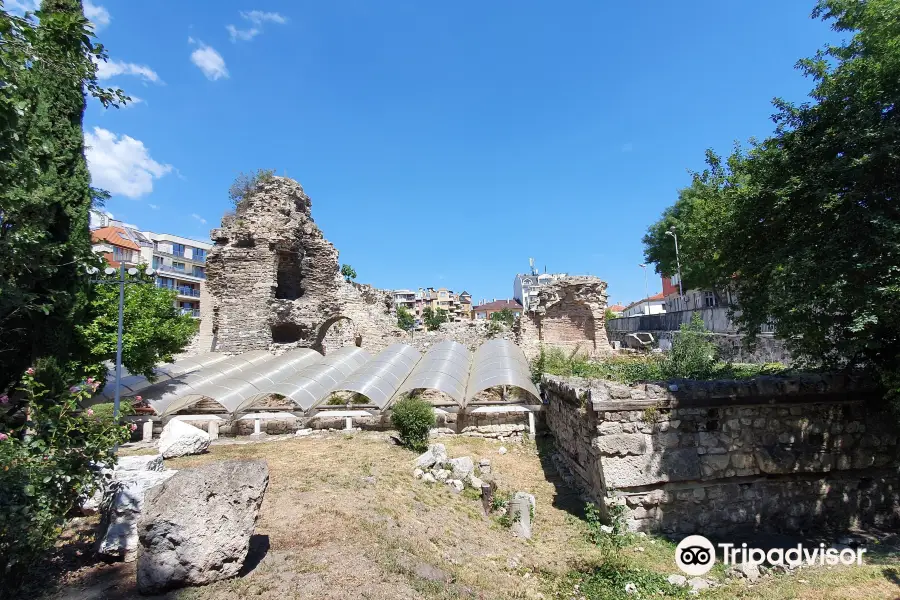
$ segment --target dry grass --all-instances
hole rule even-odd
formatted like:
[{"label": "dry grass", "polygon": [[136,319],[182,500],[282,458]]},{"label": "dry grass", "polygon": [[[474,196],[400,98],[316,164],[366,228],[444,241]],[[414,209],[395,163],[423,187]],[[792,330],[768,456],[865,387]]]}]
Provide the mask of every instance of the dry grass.
[{"label": "dry grass", "polygon": [[[534,536],[531,541],[520,540],[481,513],[480,501],[470,494],[453,494],[446,486],[431,486],[411,479],[411,453],[394,445],[385,434],[357,432],[275,442],[212,446],[210,454],[167,461],[167,466],[180,469],[225,459],[266,459],[271,478],[255,533],[268,539],[268,550],[245,576],[207,586],[173,592],[167,597],[203,600],[243,598],[399,599],[404,598],[573,598],[565,576],[574,569],[588,567],[604,559],[598,549],[584,541],[585,524],[571,513],[577,501],[543,465],[534,444],[508,444],[509,454],[498,455],[498,442],[469,438],[444,438],[450,456],[490,457],[501,489],[529,491],[538,498]],[[800,576],[773,578],[751,588],[738,581],[700,597],[776,599],[900,598],[896,567],[870,565],[855,568],[804,570]],[[69,576],[59,598],[139,598],[134,588],[132,567],[95,566]],[[618,553],[637,566],[665,573],[675,573],[673,545],[665,540],[638,539]]]}]

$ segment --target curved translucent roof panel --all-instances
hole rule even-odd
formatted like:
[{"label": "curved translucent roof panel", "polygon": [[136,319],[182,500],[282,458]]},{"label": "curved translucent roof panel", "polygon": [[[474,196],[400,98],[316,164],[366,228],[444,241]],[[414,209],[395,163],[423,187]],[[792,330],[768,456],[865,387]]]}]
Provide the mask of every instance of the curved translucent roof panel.
[{"label": "curved translucent roof panel", "polygon": [[343,390],[356,392],[364,395],[381,409],[385,407],[401,385],[412,372],[422,356],[419,352],[409,345],[400,343],[389,346],[339,384],[336,390]]},{"label": "curved translucent roof panel", "polygon": [[265,361],[254,363],[247,369],[225,379],[209,382],[195,388],[194,392],[199,395],[213,398],[225,407],[231,413],[240,411],[259,397],[270,393],[280,383],[292,377],[307,367],[322,360],[322,355],[310,349],[298,349]]},{"label": "curved translucent roof panel", "polygon": [[[153,409],[160,415],[170,414],[198,401],[203,396],[198,391],[202,386],[224,380],[250,371],[254,365],[273,359],[275,357],[266,351],[252,351],[215,362],[195,371],[168,380],[154,385],[146,390],[145,398]],[[187,400],[186,396],[191,396],[193,400]]]},{"label": "curved translucent roof panel", "polygon": [[448,395],[462,406],[465,401],[466,384],[471,362],[471,355],[464,345],[452,341],[445,341],[435,345],[419,362],[411,374],[397,391],[396,396],[415,389],[432,389],[440,391]]},{"label": "curved translucent roof panel", "polygon": [[492,387],[502,385],[511,385],[516,386],[532,394],[539,401],[541,395],[532,381],[528,362],[520,348],[508,340],[491,340],[479,347],[475,354],[465,396],[466,404],[478,393]]},{"label": "curved translucent roof panel", "polygon": [[294,375],[277,384],[271,388],[270,392],[279,394],[291,400],[303,410],[308,410],[326,398],[344,380],[352,373],[368,362],[372,358],[369,353],[357,347],[352,346],[342,348],[333,353],[327,355],[321,360],[302,369]]},{"label": "curved translucent roof panel", "polygon": [[[208,353],[201,355],[179,359],[173,363],[160,365],[154,369],[157,380],[152,382],[142,375],[133,375],[123,368],[120,389],[121,397],[133,396],[145,388],[189,372],[194,371],[217,362],[225,360],[229,356],[219,353]],[[111,368],[108,374],[106,383],[99,393],[103,397],[113,399],[115,395],[115,370]]]}]

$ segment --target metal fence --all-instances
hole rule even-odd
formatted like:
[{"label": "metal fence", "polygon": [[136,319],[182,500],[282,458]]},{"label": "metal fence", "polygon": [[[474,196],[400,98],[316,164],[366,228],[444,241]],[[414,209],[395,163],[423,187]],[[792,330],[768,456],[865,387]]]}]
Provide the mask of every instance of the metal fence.
[{"label": "metal fence", "polygon": [[[659,331],[678,331],[681,325],[690,323],[694,313],[698,313],[703,320],[706,330],[713,333],[727,333],[734,334],[738,333],[737,326],[729,317],[727,308],[719,307],[713,307],[693,310],[679,311],[648,315],[643,315],[613,319],[606,322],[607,331],[616,332]],[[760,333],[774,333],[774,325],[770,323],[761,327]]]}]

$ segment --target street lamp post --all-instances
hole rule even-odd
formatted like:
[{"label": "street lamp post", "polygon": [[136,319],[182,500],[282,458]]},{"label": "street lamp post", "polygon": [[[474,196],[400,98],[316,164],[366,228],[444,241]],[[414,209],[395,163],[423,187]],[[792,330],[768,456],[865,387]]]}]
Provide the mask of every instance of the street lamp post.
[{"label": "street lamp post", "polygon": [[678,284],[679,286],[679,294],[682,300],[682,302],[686,304],[683,292],[682,282],[683,278],[681,273],[679,249],[677,235],[674,230],[674,225],[669,230],[664,233],[667,235],[671,235],[674,239],[676,254],[676,259],[677,269],[679,280]]},{"label": "street lamp post", "polygon": [[[91,283],[106,285],[119,285],[119,291],[117,335],[116,351],[115,374],[114,406],[113,417],[117,422],[120,412],[120,396],[122,365],[123,328],[125,288],[125,284],[142,284],[146,283],[139,280],[126,280],[126,270],[125,265],[122,261],[118,270],[119,279],[92,279]],[[116,274],[117,270],[112,267],[107,267],[103,272],[108,276]],[[127,269],[127,275],[136,276],[139,271],[136,267]],[[90,275],[94,275],[100,271],[97,267],[88,267],[87,271]],[[149,267],[143,272],[150,277],[156,272]]]},{"label": "street lamp post", "polygon": [[637,265],[642,268],[644,272],[645,286],[645,297],[647,305],[647,315],[650,315],[650,304],[648,288],[647,273],[647,264],[643,263]]}]

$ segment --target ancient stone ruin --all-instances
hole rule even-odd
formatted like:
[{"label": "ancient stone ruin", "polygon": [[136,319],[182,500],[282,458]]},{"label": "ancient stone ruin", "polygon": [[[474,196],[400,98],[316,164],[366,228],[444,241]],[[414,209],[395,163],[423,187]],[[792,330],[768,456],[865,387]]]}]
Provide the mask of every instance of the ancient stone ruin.
[{"label": "ancient stone ruin", "polygon": [[211,232],[215,245],[207,260],[207,287],[212,300],[211,339],[199,351],[239,352],[309,346],[321,352],[353,344],[377,351],[407,336],[397,327],[389,293],[364,285],[345,282],[339,272],[338,251],[323,235],[311,217],[311,202],[300,184],[289,178],[275,176],[260,182],[235,213],[224,216],[221,227]]},{"label": "ancient stone ruin", "polygon": [[520,326],[519,344],[530,358],[537,355],[541,346],[562,348],[596,357],[604,357],[612,354],[605,327],[605,313],[607,306],[607,283],[598,278],[591,276],[573,276],[561,279],[541,289],[537,307],[523,315]]}]

